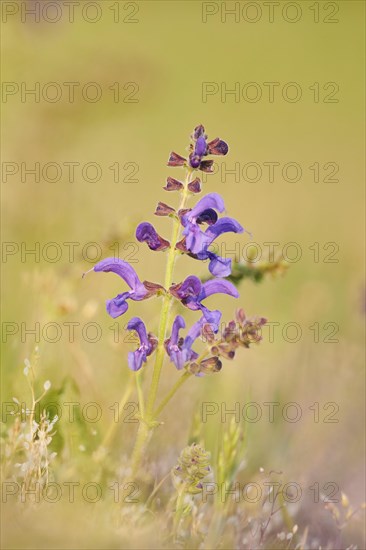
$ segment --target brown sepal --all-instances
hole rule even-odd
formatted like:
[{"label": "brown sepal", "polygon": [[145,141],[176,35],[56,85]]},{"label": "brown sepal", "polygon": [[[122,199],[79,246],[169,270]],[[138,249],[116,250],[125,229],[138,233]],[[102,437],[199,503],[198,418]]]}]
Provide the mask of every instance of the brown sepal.
[{"label": "brown sepal", "polygon": [[228,152],[228,146],[226,142],[218,138],[215,138],[215,139],[208,143],[207,146],[208,154],[217,155],[226,155]]},{"label": "brown sepal", "polygon": [[198,177],[196,178],[188,184],[188,187],[189,191],[196,194],[201,192],[201,182],[199,178]]},{"label": "brown sepal", "polygon": [[186,238],[184,237],[181,241],[177,242],[176,247],[176,249],[184,253],[188,253],[189,252],[187,248],[186,247]]},{"label": "brown sepal", "polygon": [[214,161],[212,160],[204,160],[203,162],[202,160],[199,166],[199,169],[204,172],[208,173],[212,173],[213,171],[213,165]]},{"label": "brown sepal", "polygon": [[162,188],[167,191],[171,191],[180,190],[184,187],[182,183],[179,181],[171,177],[169,177],[168,176],[166,186]]},{"label": "brown sepal", "polygon": [[159,202],[156,208],[156,210],[154,214],[158,216],[169,216],[175,213],[175,209],[166,204],[162,202]]},{"label": "brown sepal", "polygon": [[165,293],[166,292],[164,288],[164,287],[159,284],[148,281],[143,281],[143,286],[147,289],[149,293],[149,294],[145,297],[148,298],[154,295],[160,295]]},{"label": "brown sepal", "polygon": [[186,163],[186,159],[178,154],[174,152],[171,152],[170,155],[167,165],[170,166],[182,166]]}]

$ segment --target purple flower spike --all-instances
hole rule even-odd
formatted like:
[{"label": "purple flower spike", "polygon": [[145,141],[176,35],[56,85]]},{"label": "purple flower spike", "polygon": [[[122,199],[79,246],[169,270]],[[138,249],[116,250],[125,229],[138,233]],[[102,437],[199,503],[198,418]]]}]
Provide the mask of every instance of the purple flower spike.
[{"label": "purple flower spike", "polygon": [[149,248],[154,251],[160,251],[169,248],[170,244],[168,241],[159,236],[152,224],[144,222],[140,223],[136,230],[136,237],[139,242],[146,242]]},{"label": "purple flower spike", "polygon": [[200,335],[205,321],[203,317],[192,326],[185,339],[179,337],[179,333],[180,329],[185,328],[185,323],[183,318],[179,314],[174,321],[170,338],[165,341],[165,348],[171,360],[180,371],[187,362],[194,360],[198,357],[198,354],[191,349],[194,342]]},{"label": "purple flower spike", "polygon": [[96,272],[112,272],[120,276],[132,290],[119,294],[114,298],[106,301],[106,309],[110,316],[114,318],[124,314],[128,308],[127,300],[131,299],[135,301],[141,301],[157,293],[162,287],[148,283],[151,288],[147,288],[144,283],[141,282],[132,266],[123,260],[110,257],[99,262],[92,268]]},{"label": "purple flower spike", "polygon": [[143,362],[147,362],[147,357],[153,352],[154,346],[149,339],[146,329],[145,325],[141,319],[137,317],[133,317],[129,322],[127,326],[127,329],[132,331],[133,330],[137,332],[140,340],[140,345],[137,350],[133,352],[129,352],[128,357],[128,362],[129,368],[133,371],[138,371],[142,366]]}]

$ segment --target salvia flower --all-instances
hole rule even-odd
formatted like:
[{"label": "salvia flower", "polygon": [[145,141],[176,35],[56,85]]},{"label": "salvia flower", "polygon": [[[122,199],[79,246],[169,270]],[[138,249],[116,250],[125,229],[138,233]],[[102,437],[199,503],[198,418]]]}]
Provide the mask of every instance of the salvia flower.
[{"label": "salvia flower", "polygon": [[197,339],[202,336],[204,328],[213,330],[203,315],[190,329],[185,338],[179,336],[180,329],[185,328],[185,323],[183,317],[178,314],[173,323],[172,332],[170,338],[165,341],[165,349],[170,359],[175,365],[178,370],[181,370],[184,366],[188,372],[197,376],[202,376],[206,374],[218,372],[221,370],[222,364],[217,355],[204,359],[204,355],[200,360],[198,353],[192,350],[192,346]]},{"label": "salvia flower", "polygon": [[[184,227],[183,234],[185,236],[184,240],[178,243],[178,248],[198,260],[210,260],[209,265],[209,271],[216,277],[225,277],[231,275],[231,270],[232,262],[230,258],[222,258],[209,249],[213,242],[221,235],[228,232],[241,233],[245,230],[234,218],[226,217],[219,219],[216,211],[222,212],[225,208],[223,198],[216,193],[211,193],[202,198],[192,210],[181,213],[181,222]],[[203,232],[199,226],[205,222],[209,227]]]},{"label": "salvia flower", "polygon": [[141,369],[143,362],[147,362],[147,357],[152,354],[155,349],[157,345],[157,340],[155,336],[151,334],[147,334],[147,331],[145,325],[142,320],[138,317],[133,317],[127,325],[127,329],[132,331],[136,331],[138,335],[140,340],[140,344],[138,348],[134,352],[129,352],[128,357],[128,362],[129,368],[133,371],[137,371]]},{"label": "salvia flower", "polygon": [[160,251],[169,248],[170,243],[166,240],[159,236],[152,224],[148,222],[144,222],[139,224],[136,230],[136,237],[139,242],[146,242],[149,248],[154,251]]},{"label": "salvia flower", "polygon": [[199,235],[199,239],[202,247],[200,251],[196,253],[190,252],[187,247],[185,239],[178,244],[178,248],[184,252],[188,253],[192,257],[199,260],[209,260],[209,270],[212,275],[216,277],[226,277],[231,275],[232,266],[232,262],[231,258],[224,258],[219,256],[209,248],[219,236],[227,232],[242,233],[244,230],[242,226],[235,220],[228,217],[223,217],[215,223],[209,226],[205,232]]},{"label": "salvia flower", "polygon": [[189,276],[181,283],[172,285],[169,290],[172,295],[180,300],[183,305],[192,310],[201,310],[204,317],[208,323],[212,324],[215,328],[218,327],[221,317],[221,312],[217,310],[212,311],[205,307],[201,302],[211,295],[219,293],[226,294],[236,298],[240,295],[233,284],[223,279],[214,279],[202,284],[199,278],[195,276]]},{"label": "salvia flower", "polygon": [[187,362],[194,360],[199,356],[196,352],[192,350],[192,346],[196,339],[200,336],[205,319],[203,317],[193,325],[185,338],[181,338],[179,335],[179,330],[185,328],[185,322],[182,316],[177,315],[173,323],[172,330],[170,338],[165,341],[165,347],[167,354],[178,370],[182,369]]},{"label": "salvia flower", "polygon": [[127,284],[131,290],[119,294],[114,298],[106,301],[106,309],[110,316],[114,318],[124,314],[128,308],[127,300],[130,299],[136,301],[144,300],[163,291],[163,287],[157,284],[148,282],[148,281],[141,282],[137,274],[133,268],[129,263],[117,258],[111,257],[99,262],[91,269],[96,272],[112,272],[120,276]]},{"label": "salvia flower", "polygon": [[194,208],[181,214],[181,222],[184,227],[183,234],[185,237],[186,246],[189,251],[196,254],[202,251],[204,240],[204,233],[200,227],[201,223],[206,223],[209,225],[214,225],[218,218],[216,211],[223,212],[225,208],[224,202],[221,196],[216,193],[210,193],[198,201],[198,202]]}]

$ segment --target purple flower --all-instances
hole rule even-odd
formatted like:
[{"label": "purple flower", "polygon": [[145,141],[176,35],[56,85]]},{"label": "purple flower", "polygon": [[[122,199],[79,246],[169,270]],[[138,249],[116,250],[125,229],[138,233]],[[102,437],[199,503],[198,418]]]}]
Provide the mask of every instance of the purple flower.
[{"label": "purple flower", "polygon": [[128,308],[127,300],[130,299],[136,301],[140,301],[146,299],[163,290],[161,286],[147,281],[141,282],[132,266],[123,260],[110,257],[99,262],[91,269],[97,272],[113,272],[120,276],[127,284],[132,289],[118,295],[114,298],[106,301],[106,309],[110,316],[114,318],[124,314]]},{"label": "purple flower", "polygon": [[[184,212],[181,216],[181,221],[184,226],[183,235],[185,235],[184,245],[189,254],[195,258],[201,260],[210,259],[209,269],[212,274],[217,277],[224,277],[230,275],[231,271],[231,259],[222,258],[207,249],[220,234],[228,232],[241,233],[245,230],[237,221],[229,217],[225,217],[218,220],[218,216],[216,210],[222,212],[225,208],[223,200],[219,194],[211,193],[201,199],[192,210]],[[202,231],[199,225],[205,223],[209,225],[206,231]]]},{"label": "purple flower", "polygon": [[214,326],[214,330],[217,331],[221,316],[221,312],[217,310],[212,311],[206,308],[201,302],[211,295],[213,294],[220,293],[227,294],[236,298],[240,295],[233,284],[226,280],[222,279],[216,279],[210,280],[202,284],[198,277],[194,276],[189,276],[181,283],[171,286],[169,290],[172,295],[181,301],[183,305],[192,310],[201,310],[206,321]]},{"label": "purple flower", "polygon": [[165,348],[171,360],[180,371],[187,362],[194,360],[198,357],[198,354],[191,349],[194,342],[200,335],[205,321],[203,317],[193,325],[184,339],[179,337],[179,333],[180,329],[185,328],[185,323],[182,316],[178,315],[174,321],[170,338],[165,341]]},{"label": "purple flower", "polygon": [[202,251],[202,240],[204,237],[204,233],[200,228],[198,224],[205,222],[213,225],[217,219],[217,215],[215,211],[223,212],[225,208],[224,202],[221,196],[216,193],[210,193],[198,201],[195,207],[191,210],[187,212],[181,217],[181,221],[184,227],[183,234],[186,238],[186,245],[188,250],[195,254],[196,254]]},{"label": "purple flower", "polygon": [[139,224],[136,230],[136,237],[139,242],[146,242],[148,246],[151,250],[158,251],[164,250],[170,247],[170,243],[158,235],[153,225],[147,222],[144,222]]},{"label": "purple flower", "polygon": [[218,237],[224,233],[230,232],[241,233],[245,230],[237,221],[229,217],[224,217],[208,227],[201,237],[201,244],[202,248],[201,251],[196,254],[197,259],[202,260],[209,259],[209,271],[216,277],[225,277],[231,275],[231,270],[232,260],[229,258],[223,258],[208,250],[208,248],[214,241]]},{"label": "purple flower", "polygon": [[132,331],[133,330],[137,332],[140,340],[140,345],[137,350],[133,352],[129,352],[128,357],[128,362],[129,368],[133,371],[138,371],[142,367],[142,363],[147,361],[147,357],[153,352],[157,344],[156,338],[152,335],[147,333],[145,325],[141,319],[137,317],[133,317],[129,322],[127,326],[127,329]]}]

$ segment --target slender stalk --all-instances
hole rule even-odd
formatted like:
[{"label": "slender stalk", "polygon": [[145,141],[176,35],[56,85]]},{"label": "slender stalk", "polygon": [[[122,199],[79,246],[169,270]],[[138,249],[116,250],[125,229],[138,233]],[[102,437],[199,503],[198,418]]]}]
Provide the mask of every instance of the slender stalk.
[{"label": "slender stalk", "polygon": [[142,388],[142,382],[141,377],[142,379],[143,370],[139,370],[136,374],[136,383],[139,406],[139,409],[140,417],[144,418],[144,400]]},{"label": "slender stalk", "polygon": [[[132,456],[132,473],[135,474],[140,464],[145,444],[156,422],[156,415],[153,413],[156,400],[164,358],[164,342],[166,338],[166,333],[170,316],[171,296],[168,292],[164,295],[163,300],[158,333],[158,342],[151,384],[146,403],[146,408],[140,422],[139,428]],[[181,227],[179,218],[177,216],[174,221],[167,260],[164,284],[164,288],[168,291],[173,281],[173,275],[174,267],[177,255],[176,245],[179,239]],[[179,206],[179,210],[184,208],[188,197],[188,185],[191,180],[192,169],[188,168],[184,187],[181,193],[181,200]]]},{"label": "slender stalk", "polygon": [[185,383],[185,381],[189,379],[192,375],[190,372],[185,372],[177,381],[165,397],[161,402],[153,414],[154,418],[157,418],[170,400],[174,395],[179,388]]},{"label": "slender stalk", "polygon": [[[158,418],[158,417],[167,404],[171,399],[184,382],[189,379],[193,374],[187,371],[178,379],[178,380],[173,386],[166,396],[163,399],[160,403],[158,407],[153,413],[153,418]],[[209,354],[209,350],[205,350],[196,360],[198,364]]]},{"label": "slender stalk", "polygon": [[139,467],[141,460],[143,451],[151,430],[147,424],[143,419],[140,419],[140,423],[131,459],[132,463],[132,477],[135,475]]}]

